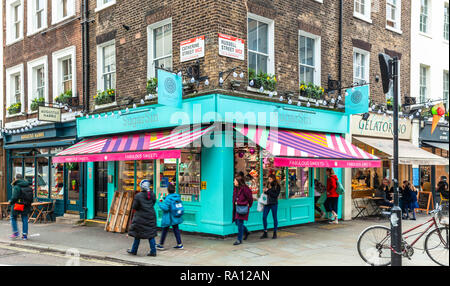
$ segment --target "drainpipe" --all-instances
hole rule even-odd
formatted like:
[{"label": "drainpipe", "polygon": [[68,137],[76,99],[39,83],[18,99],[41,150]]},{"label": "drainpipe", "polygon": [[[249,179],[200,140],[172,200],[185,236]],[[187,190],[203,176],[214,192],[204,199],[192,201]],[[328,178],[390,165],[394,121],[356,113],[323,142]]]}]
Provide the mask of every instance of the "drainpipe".
[{"label": "drainpipe", "polygon": [[84,113],[89,113],[89,95],[90,91],[89,86],[89,72],[90,68],[89,61],[89,15],[88,0],[83,0],[82,5],[82,50],[83,72],[83,99]]}]

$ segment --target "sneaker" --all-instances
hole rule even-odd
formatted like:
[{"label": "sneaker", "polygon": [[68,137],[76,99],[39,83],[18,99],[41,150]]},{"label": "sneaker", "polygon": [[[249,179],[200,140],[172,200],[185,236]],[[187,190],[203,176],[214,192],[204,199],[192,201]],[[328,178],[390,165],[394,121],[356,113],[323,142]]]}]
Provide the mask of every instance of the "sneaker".
[{"label": "sneaker", "polygon": [[14,233],[8,237],[11,239],[15,239],[19,237],[19,233],[17,232],[18,233]]},{"label": "sneaker", "polygon": [[23,234],[22,236],[22,240],[26,241],[27,239],[28,241],[27,234]]},{"label": "sneaker", "polygon": [[147,255],[147,256],[156,257],[157,256],[156,252],[149,252]]},{"label": "sneaker", "polygon": [[172,247],[175,249],[183,249],[183,247],[184,249],[183,244],[181,244],[179,245]]},{"label": "sneaker", "polygon": [[160,244],[157,244],[156,247],[159,251],[160,249],[160,251],[165,250],[164,246]]}]

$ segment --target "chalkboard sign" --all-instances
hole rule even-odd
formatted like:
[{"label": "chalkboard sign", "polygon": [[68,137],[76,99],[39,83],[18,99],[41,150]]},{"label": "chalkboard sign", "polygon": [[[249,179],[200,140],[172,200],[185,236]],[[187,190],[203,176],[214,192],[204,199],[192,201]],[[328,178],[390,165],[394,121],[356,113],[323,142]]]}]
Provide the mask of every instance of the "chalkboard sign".
[{"label": "chalkboard sign", "polygon": [[419,208],[416,210],[426,211],[427,213],[428,214],[430,210],[430,206],[432,205],[432,193],[430,192],[419,192],[418,196],[418,200]]}]

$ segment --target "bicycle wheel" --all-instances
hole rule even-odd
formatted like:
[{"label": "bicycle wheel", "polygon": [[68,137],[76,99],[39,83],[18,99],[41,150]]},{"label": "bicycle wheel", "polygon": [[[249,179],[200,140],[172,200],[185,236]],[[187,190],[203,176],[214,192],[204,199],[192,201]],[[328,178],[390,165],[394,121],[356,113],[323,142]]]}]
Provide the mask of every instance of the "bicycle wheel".
[{"label": "bicycle wheel", "polygon": [[372,266],[385,266],[390,265],[391,261],[391,252],[390,245],[391,241],[390,236],[390,228],[383,226],[371,226],[365,230],[361,233],[358,239],[357,246],[358,252],[361,258],[367,263]]},{"label": "bicycle wheel", "polygon": [[449,227],[443,227],[434,230],[427,235],[425,242],[425,249],[427,254],[433,261],[439,265],[444,266],[449,266]]}]

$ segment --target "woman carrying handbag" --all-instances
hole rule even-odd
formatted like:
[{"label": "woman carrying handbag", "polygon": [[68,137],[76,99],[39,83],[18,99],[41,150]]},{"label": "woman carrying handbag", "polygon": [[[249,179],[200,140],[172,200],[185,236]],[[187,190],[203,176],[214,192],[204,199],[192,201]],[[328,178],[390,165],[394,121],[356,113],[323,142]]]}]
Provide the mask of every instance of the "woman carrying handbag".
[{"label": "woman carrying handbag", "polygon": [[241,176],[237,176],[234,181],[233,206],[233,222],[235,222],[238,227],[238,236],[236,241],[233,245],[238,245],[242,243],[242,240],[246,240],[249,234],[248,229],[244,225],[244,221],[248,220],[249,211],[253,203],[252,193],[249,187],[245,183],[245,179]]},{"label": "woman carrying handbag", "polygon": [[277,216],[278,202],[278,198],[280,194],[281,188],[277,180],[275,175],[271,174],[268,179],[267,191],[263,194],[266,194],[268,198],[268,202],[264,207],[263,214],[263,218],[264,234],[259,238],[264,239],[268,237],[267,232],[267,218],[270,211],[272,212],[273,220],[274,224],[273,239],[277,239],[277,231],[278,223]]}]

